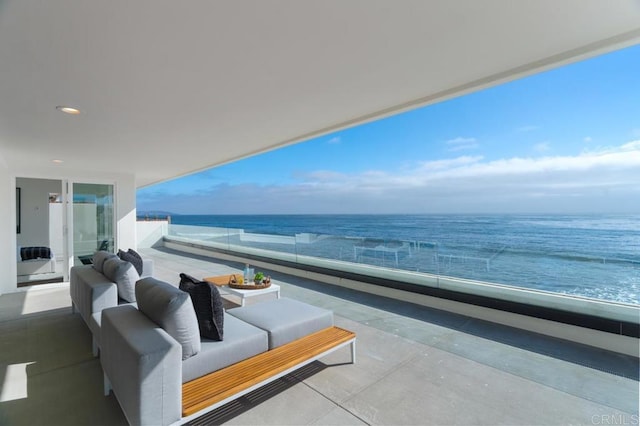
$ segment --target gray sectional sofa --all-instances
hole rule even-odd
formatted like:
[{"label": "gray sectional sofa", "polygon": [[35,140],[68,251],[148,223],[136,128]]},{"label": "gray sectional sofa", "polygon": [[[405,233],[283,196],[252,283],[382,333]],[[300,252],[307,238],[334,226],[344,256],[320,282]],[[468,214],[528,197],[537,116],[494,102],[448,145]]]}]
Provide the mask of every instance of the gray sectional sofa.
[{"label": "gray sectional sofa", "polygon": [[73,313],[77,310],[93,334],[93,351],[96,356],[99,349],[101,313],[103,309],[129,303],[135,303],[135,283],[142,277],[152,276],[153,270],[153,261],[148,259],[142,259],[142,274],[138,273],[133,264],[119,258],[116,254],[105,251],[97,251],[93,257],[93,264],[73,266],[70,271],[70,292]]},{"label": "gray sectional sofa", "polygon": [[135,290],[138,309],[130,305],[103,309],[102,314],[101,340],[102,345],[100,358],[105,377],[105,394],[112,390],[130,424],[166,425],[181,421],[182,385],[190,381],[333,325],[333,312],[290,299],[283,298],[244,307],[229,309],[224,312],[224,341],[215,341],[201,338],[194,308],[189,294],[172,285],[152,278],[138,280]]}]

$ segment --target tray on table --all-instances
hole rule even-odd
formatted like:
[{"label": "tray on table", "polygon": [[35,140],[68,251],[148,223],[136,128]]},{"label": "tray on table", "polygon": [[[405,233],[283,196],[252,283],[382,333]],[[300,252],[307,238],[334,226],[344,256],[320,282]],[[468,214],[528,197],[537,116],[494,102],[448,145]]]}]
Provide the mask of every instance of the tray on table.
[{"label": "tray on table", "polygon": [[259,284],[252,283],[248,284],[242,284],[237,282],[236,274],[232,274],[230,275],[224,275],[212,277],[207,277],[203,279],[206,281],[217,286],[228,286],[231,288],[243,290],[253,290],[264,289],[270,287],[271,281],[269,280]]}]

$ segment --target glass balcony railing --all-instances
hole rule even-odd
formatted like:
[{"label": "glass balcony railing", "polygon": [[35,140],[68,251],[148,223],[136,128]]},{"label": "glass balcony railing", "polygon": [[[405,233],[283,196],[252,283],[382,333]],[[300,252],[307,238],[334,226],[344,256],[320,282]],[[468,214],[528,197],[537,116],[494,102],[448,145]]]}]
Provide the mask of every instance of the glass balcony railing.
[{"label": "glass balcony railing", "polygon": [[637,322],[640,309],[640,259],[629,259],[567,252],[541,253],[531,249],[502,245],[464,245],[437,241],[395,240],[307,233],[280,235],[246,232],[242,229],[170,224],[167,236],[169,240],[244,254],[333,270],[442,289],[578,312],[624,321]]}]

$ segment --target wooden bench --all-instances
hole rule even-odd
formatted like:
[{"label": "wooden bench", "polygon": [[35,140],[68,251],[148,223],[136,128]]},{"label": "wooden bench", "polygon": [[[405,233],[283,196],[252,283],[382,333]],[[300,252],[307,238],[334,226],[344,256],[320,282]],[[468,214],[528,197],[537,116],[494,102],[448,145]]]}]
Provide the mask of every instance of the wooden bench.
[{"label": "wooden bench", "polygon": [[186,422],[256,389],[322,357],[327,354],[347,345],[351,345],[351,351],[352,363],[355,363],[355,333],[333,326],[317,332],[255,356],[186,383],[182,384],[182,418],[179,423]]}]

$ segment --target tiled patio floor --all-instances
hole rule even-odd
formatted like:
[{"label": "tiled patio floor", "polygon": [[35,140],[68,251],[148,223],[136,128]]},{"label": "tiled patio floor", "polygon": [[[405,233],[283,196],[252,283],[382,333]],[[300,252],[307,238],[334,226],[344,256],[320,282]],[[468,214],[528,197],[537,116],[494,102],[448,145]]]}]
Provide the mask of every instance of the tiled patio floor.
[{"label": "tiled patio floor", "polygon": [[[639,395],[637,359],[393,300],[268,271],[281,289],[282,295],[333,310],[336,324],[357,332],[357,364],[349,364],[349,350],[345,348],[198,420],[198,424],[309,424],[346,425],[369,424],[525,424],[637,424]],[[50,425],[87,424],[124,424],[125,420],[114,397],[103,397],[99,360],[92,357],[89,331],[78,315],[71,315],[68,286],[62,285],[0,296],[0,384],[0,424]],[[199,277],[237,272],[243,265],[183,254],[166,249],[143,249],[143,256],[154,258],[156,278],[177,284],[180,271]]]}]

